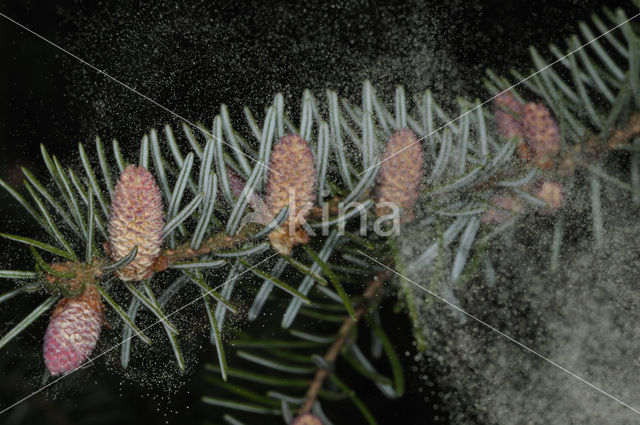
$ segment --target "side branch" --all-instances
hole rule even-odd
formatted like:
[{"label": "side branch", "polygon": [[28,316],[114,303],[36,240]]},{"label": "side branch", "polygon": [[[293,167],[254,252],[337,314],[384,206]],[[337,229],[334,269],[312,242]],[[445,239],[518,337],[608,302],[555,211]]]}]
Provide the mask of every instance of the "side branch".
[{"label": "side branch", "polygon": [[[199,249],[195,250],[191,248],[190,243],[185,243],[173,250],[168,249],[163,252],[158,262],[166,264],[164,268],[170,264],[181,261],[196,259],[215,251],[232,248],[245,242],[258,230],[252,224],[248,224],[241,229],[236,236],[232,237],[223,232],[213,235],[204,241]],[[163,270],[162,266],[158,266],[158,271]]]},{"label": "side branch", "polygon": [[[383,284],[392,276],[391,272],[385,270],[374,277],[369,283],[363,295],[364,300],[362,304],[355,312],[355,320],[349,316],[345,318],[338,332],[338,337],[332,344],[324,356],[324,360],[330,365],[334,364],[341,350],[347,341],[352,327],[357,323],[358,319],[366,313]],[[325,380],[331,372],[326,369],[319,369],[316,374],[306,394],[306,401],[300,409],[299,414],[309,413]]]}]

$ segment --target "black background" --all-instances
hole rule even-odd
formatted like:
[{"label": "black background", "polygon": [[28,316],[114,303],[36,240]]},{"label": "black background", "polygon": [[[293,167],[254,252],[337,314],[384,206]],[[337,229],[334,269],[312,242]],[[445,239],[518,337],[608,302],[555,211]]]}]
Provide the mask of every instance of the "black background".
[{"label": "black background", "polygon": [[[321,96],[327,86],[357,101],[363,78],[371,78],[382,94],[391,94],[395,84],[403,83],[409,93],[431,87],[444,105],[459,96],[487,98],[481,81],[486,67],[505,75],[512,66],[526,72],[531,68],[527,48],[531,43],[541,48],[551,41],[562,45],[563,38],[577,31],[577,21],[586,19],[603,4],[631,9],[627,2],[554,0],[534,1],[502,0],[377,2],[361,0],[339,4],[320,2],[289,3],[279,2],[167,2],[144,6],[115,2],[63,1],[41,2],[12,2],[0,5],[0,11],[188,119],[209,124],[222,102],[228,105],[234,118],[240,118],[243,105],[259,115],[278,90],[283,92],[290,111],[296,111],[304,87]],[[64,162],[75,160],[76,142],[91,144],[98,133],[106,143],[116,136],[127,152],[133,152],[137,141],[150,127],[179,122],[176,118],[0,16],[0,178],[17,187],[22,179],[19,165],[25,165],[41,177],[44,171],[38,147],[41,142]],[[162,387],[154,389],[160,398],[151,400],[134,382],[124,382],[111,409],[123,409],[139,423],[196,423],[204,416],[217,419],[217,412],[200,404],[201,384],[195,381],[164,395]],[[376,412],[382,424],[405,418],[403,423],[430,423],[437,397],[412,392],[402,400],[384,405],[382,399]],[[28,221],[7,194],[0,196],[0,231],[29,234]],[[16,246],[0,241],[2,268],[26,267],[24,251],[16,255]],[[409,343],[408,322],[391,314],[390,329],[397,329],[398,345]],[[35,347],[31,369],[38,369],[40,342],[36,337],[19,339],[10,346]],[[22,395],[24,390],[13,391],[20,385],[3,380],[2,407]],[[50,415],[46,423],[86,423],[81,419]],[[107,373],[95,377],[116,389],[121,378]],[[56,413],[55,401],[40,396],[39,405]],[[408,370],[410,388],[416,388],[418,379]],[[161,400],[170,400],[171,408],[157,410]],[[210,358],[211,352],[203,352],[202,357]]]}]

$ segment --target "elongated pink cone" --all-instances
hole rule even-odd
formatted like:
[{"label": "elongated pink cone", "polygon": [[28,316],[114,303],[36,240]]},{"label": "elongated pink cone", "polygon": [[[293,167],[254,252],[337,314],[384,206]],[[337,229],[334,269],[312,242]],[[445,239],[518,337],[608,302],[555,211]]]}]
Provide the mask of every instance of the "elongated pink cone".
[{"label": "elongated pink cone", "polygon": [[528,148],[532,154],[535,162],[540,168],[547,169],[553,166],[553,157],[559,152],[561,145],[560,132],[556,122],[548,108],[543,103],[528,103],[523,107],[522,120],[522,124],[526,143]]},{"label": "elongated pink cone", "polygon": [[159,187],[151,173],[141,166],[129,165],[120,176],[113,195],[109,225],[109,249],[111,257],[115,260],[120,259],[128,254],[134,246],[138,246],[138,252],[136,258],[130,264],[116,271],[116,275],[123,280],[141,280],[152,276],[152,267],[161,253],[162,235],[164,224],[163,202]]},{"label": "elongated pink cone", "polygon": [[270,233],[269,238],[271,243],[274,248],[288,255],[295,244],[308,242],[309,238],[307,233],[300,226],[314,204],[316,192],[316,171],[314,158],[307,142],[298,135],[290,134],[281,138],[273,149],[270,159],[265,201],[269,213],[274,216],[285,206],[289,206],[289,215],[287,221],[279,228]]},{"label": "elongated pink cone", "polygon": [[413,219],[413,207],[419,195],[423,174],[423,154],[421,146],[415,134],[410,130],[405,128],[393,133],[386,146],[383,158],[377,178],[376,199],[377,206],[376,211],[379,216],[391,214],[394,209],[388,203],[395,205],[401,212],[400,218],[404,223]]},{"label": "elongated pink cone", "polygon": [[89,286],[83,295],[76,298],[60,300],[54,311],[45,334],[43,347],[45,364],[51,375],[58,375],[78,368],[92,353],[98,340],[103,322],[103,307],[100,296],[95,287]]}]

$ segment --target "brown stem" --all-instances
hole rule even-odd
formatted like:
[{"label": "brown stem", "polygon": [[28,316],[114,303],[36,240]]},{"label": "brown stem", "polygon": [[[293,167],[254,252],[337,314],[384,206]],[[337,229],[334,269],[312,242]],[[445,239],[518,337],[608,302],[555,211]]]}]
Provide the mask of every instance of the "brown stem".
[{"label": "brown stem", "polygon": [[[393,274],[387,270],[375,276],[368,284],[363,296],[364,299],[362,304],[355,312],[355,319],[350,316],[345,318],[338,332],[338,337],[332,344],[324,356],[324,360],[330,365],[334,364],[341,350],[347,341],[352,328],[368,309],[384,282],[388,280]],[[300,409],[299,414],[309,413],[325,380],[331,372],[326,369],[319,369],[310,385],[306,395],[306,401]]]},{"label": "brown stem", "polygon": [[640,113],[635,113],[630,116],[629,120],[624,128],[614,129],[609,136],[607,146],[611,149],[616,149],[622,145],[629,144],[632,138],[639,134],[640,134]]},{"label": "brown stem", "polygon": [[[326,219],[324,218],[332,219],[337,217],[340,212],[340,205],[343,201],[345,199],[339,196],[335,196],[325,202],[323,202],[323,206],[314,205],[309,212],[308,219]],[[371,198],[371,194],[369,190],[366,190],[356,202],[365,202],[366,200]],[[324,217],[323,213],[326,214],[323,209],[326,209],[328,213],[328,217]]]},{"label": "brown stem", "polygon": [[191,247],[189,242],[185,243],[173,250],[167,249],[161,254],[157,271],[163,270],[170,264],[182,261],[196,259],[209,254],[213,251],[232,248],[248,240],[253,233],[257,230],[251,223],[242,228],[240,232],[234,238],[222,232],[213,235],[204,241],[199,249],[195,250]]}]

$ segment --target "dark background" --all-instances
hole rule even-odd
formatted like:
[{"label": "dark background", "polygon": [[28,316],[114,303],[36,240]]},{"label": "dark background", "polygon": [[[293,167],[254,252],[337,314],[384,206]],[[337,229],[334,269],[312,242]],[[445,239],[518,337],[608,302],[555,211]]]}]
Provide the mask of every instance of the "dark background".
[{"label": "dark background", "polygon": [[[481,81],[486,67],[505,75],[512,66],[525,72],[530,69],[527,48],[531,43],[542,49],[549,41],[562,45],[562,39],[576,31],[578,20],[586,19],[603,4],[631,9],[626,1],[560,0],[531,1],[503,0],[377,2],[362,0],[338,4],[319,2],[290,3],[201,1],[135,5],[122,2],[57,1],[48,2],[16,1],[0,6],[0,11],[190,120],[210,123],[220,103],[228,104],[233,118],[240,122],[243,106],[248,106],[258,117],[277,91],[283,91],[290,112],[297,111],[303,88],[309,88],[321,97],[328,86],[357,101],[363,78],[370,78],[384,96],[392,93],[396,83],[405,85],[409,94],[430,87],[446,106],[458,96],[487,98]],[[45,176],[38,145],[42,143],[64,163],[75,160],[77,141],[91,145],[97,133],[107,143],[116,136],[127,153],[133,153],[142,135],[154,126],[180,122],[169,114],[0,16],[0,177],[16,188],[22,180],[19,165],[26,165],[38,176]],[[111,372],[95,372],[83,390],[60,391],[57,402],[49,397],[35,397],[29,406],[41,409],[48,423],[88,423],[76,405],[93,391],[106,394],[106,409],[142,423],[196,423],[205,416],[218,419],[218,413],[198,402],[204,386],[195,374],[182,385],[169,391],[161,385],[144,386]],[[35,387],[33,377],[42,371],[39,336],[43,324],[29,336],[22,336],[12,343],[3,362],[1,383],[1,405],[5,406]],[[435,395],[413,391],[402,400],[386,404],[381,400],[377,413],[382,424],[403,418],[409,423],[430,423],[434,414],[446,418],[446,412],[434,413]],[[29,221],[6,193],[0,197],[1,231],[30,234]],[[22,249],[0,240],[1,268],[28,267],[29,261]],[[390,329],[397,329],[398,346],[409,346],[408,322],[397,315],[388,314]],[[20,308],[1,306],[0,319],[20,314]],[[409,389],[419,387],[419,381],[407,366]],[[210,360],[213,352],[202,350],[201,360]],[[26,375],[29,381],[26,387],[20,384]]]}]

